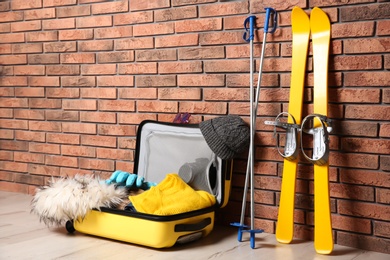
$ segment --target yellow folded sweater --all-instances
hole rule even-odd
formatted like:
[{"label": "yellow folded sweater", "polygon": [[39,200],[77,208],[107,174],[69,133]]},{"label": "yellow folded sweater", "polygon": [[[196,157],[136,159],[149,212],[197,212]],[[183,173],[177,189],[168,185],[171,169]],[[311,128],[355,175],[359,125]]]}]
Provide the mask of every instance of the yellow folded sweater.
[{"label": "yellow folded sweater", "polygon": [[172,174],[167,174],[166,178],[156,186],[138,195],[128,197],[137,211],[138,212],[159,215],[172,215],[209,207],[216,203],[215,197],[211,194],[205,191],[196,191],[188,185],[176,174],[170,173]]}]

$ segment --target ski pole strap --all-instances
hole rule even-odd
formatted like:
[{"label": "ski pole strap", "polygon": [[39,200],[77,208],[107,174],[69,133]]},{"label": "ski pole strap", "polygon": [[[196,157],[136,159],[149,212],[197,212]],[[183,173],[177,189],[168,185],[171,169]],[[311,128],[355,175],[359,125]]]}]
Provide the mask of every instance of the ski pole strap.
[{"label": "ski pole strap", "polygon": [[[332,130],[331,123],[332,121],[324,115],[316,114],[312,114],[305,117],[302,122],[301,130],[302,134],[304,133],[313,135],[313,146],[312,157],[309,157],[305,152],[303,148],[303,139],[301,136],[301,147],[302,153],[306,159],[314,164],[319,165],[323,165],[328,162],[329,154],[329,134]],[[319,121],[321,126],[316,127],[315,123]]]},{"label": "ski pole strap", "polygon": [[[273,125],[274,127],[274,138],[276,138],[276,145],[278,153],[284,158],[288,160],[294,160],[297,158],[298,154],[297,144],[298,142],[298,132],[300,128],[300,125],[296,124],[296,120],[295,119],[292,115],[287,112],[281,112],[275,119],[275,121],[265,121],[266,126],[267,125]],[[277,134],[276,127],[286,129],[286,138],[285,142],[284,151],[282,152],[279,145],[279,135]],[[280,117],[283,117],[281,116],[286,116],[291,118],[293,122],[293,123],[280,122]]]},{"label": "ski pole strap", "polygon": [[[265,7],[266,13],[266,15],[264,27],[264,32],[267,33],[271,33],[275,32],[277,25],[277,13],[275,9],[268,7],[266,9]],[[271,29],[269,32],[269,24],[270,16],[273,15],[273,20]]]},{"label": "ski pole strap", "polygon": [[[253,41],[254,37],[254,28],[255,24],[256,16],[250,16],[245,19],[244,24],[245,31],[243,35],[243,39],[247,42]],[[247,33],[249,32],[249,34],[247,37]],[[248,26],[249,23],[249,28]]]}]

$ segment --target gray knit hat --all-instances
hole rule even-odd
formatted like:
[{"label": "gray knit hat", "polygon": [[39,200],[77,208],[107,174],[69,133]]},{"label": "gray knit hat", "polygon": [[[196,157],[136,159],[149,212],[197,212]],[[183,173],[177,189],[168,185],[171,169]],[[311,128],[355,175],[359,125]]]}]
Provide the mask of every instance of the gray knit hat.
[{"label": "gray knit hat", "polygon": [[207,143],[210,148],[216,155],[222,159],[231,159],[239,153],[243,152],[248,146],[250,141],[250,130],[246,123],[238,116],[227,115],[229,116],[219,117],[201,122],[199,125],[201,131]]}]

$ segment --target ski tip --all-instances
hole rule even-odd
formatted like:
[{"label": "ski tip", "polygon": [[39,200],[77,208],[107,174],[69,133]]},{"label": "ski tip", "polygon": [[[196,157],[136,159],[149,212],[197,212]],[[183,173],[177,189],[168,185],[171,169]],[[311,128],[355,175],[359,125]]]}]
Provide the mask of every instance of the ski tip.
[{"label": "ski tip", "polygon": [[304,10],[303,10],[299,7],[294,7],[292,11],[291,17],[291,21],[292,27],[293,32],[305,32],[309,33],[310,29],[309,17],[308,16]]},{"label": "ski tip", "polygon": [[313,32],[313,29],[316,30],[318,29],[319,31],[328,30],[330,29],[330,22],[329,18],[325,12],[321,9],[315,6],[311,12],[310,18],[310,22],[312,30]]}]

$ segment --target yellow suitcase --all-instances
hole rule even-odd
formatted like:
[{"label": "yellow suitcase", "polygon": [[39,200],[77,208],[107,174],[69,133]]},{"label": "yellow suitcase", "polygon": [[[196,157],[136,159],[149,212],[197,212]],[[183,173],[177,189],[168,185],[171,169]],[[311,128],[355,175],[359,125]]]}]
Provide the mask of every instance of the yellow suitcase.
[{"label": "yellow suitcase", "polygon": [[88,234],[150,247],[157,248],[171,247],[177,243],[184,243],[196,240],[207,235],[213,230],[215,214],[215,210],[226,205],[229,199],[233,160],[223,160],[215,156],[208,146],[200,130],[199,125],[191,124],[175,124],[146,120],[141,123],[138,129],[134,165],[134,173],[144,177],[147,181],[158,183],[163,180],[168,173],[176,173],[183,164],[194,161],[198,158],[209,158],[214,160],[213,169],[209,169],[208,173],[211,181],[212,192],[217,202],[215,206],[189,212],[166,216],[154,215],[109,208],[102,208],[98,210],[92,210],[82,219],[73,220],[66,223],[66,229],[70,232],[76,231]]}]

